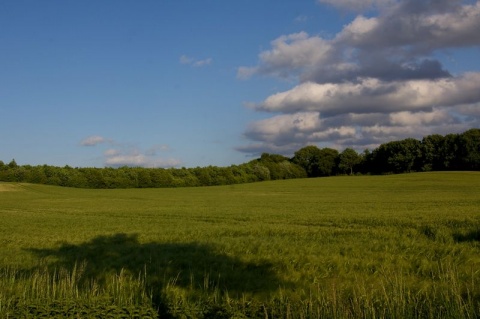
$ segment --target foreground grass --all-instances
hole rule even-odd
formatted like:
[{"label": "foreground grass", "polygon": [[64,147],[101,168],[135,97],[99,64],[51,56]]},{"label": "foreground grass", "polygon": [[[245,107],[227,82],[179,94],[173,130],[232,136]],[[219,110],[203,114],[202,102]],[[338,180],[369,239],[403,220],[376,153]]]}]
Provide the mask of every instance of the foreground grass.
[{"label": "foreground grass", "polygon": [[56,316],[71,317],[105,316],[187,318],[257,317],[266,318],[416,318],[475,318],[480,316],[480,174],[472,172],[447,172],[383,176],[341,177],[281,181],[220,187],[173,189],[92,190],[73,189],[24,184],[0,184],[0,317]]}]

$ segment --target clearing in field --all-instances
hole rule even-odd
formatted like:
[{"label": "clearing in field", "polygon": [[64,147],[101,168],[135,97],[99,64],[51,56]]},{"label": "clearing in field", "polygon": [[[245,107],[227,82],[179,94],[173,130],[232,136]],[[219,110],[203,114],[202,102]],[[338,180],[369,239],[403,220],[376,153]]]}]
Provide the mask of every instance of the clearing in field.
[{"label": "clearing in field", "polygon": [[162,189],[87,190],[35,185],[0,184],[0,188],[24,191],[1,191],[0,199],[0,317],[79,316],[106,316],[181,318],[475,318],[480,315],[480,172],[443,172],[382,176],[341,177],[289,180],[217,187]]}]

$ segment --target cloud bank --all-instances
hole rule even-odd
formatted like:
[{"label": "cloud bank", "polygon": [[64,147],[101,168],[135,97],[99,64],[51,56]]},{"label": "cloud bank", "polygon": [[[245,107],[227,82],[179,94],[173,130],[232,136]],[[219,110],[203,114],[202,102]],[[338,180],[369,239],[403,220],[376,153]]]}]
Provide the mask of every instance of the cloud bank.
[{"label": "cloud bank", "polygon": [[327,4],[343,9],[376,12],[370,17],[359,14],[331,39],[302,32],[281,36],[271,42],[271,48],[260,53],[257,66],[239,66],[236,77],[246,80],[255,75],[268,76],[296,81],[295,86],[286,91],[270,95],[260,102],[248,104],[254,111],[272,113],[272,118],[250,123],[244,134],[251,144],[237,149],[253,155],[263,152],[278,152],[286,155],[308,144],[319,144],[339,148],[353,147],[357,149],[372,148],[390,140],[463,131],[480,125],[480,72],[473,70],[459,75],[448,70],[439,58],[444,53],[480,47],[480,2],[453,0],[379,0],[343,1],[317,0],[321,4]]}]

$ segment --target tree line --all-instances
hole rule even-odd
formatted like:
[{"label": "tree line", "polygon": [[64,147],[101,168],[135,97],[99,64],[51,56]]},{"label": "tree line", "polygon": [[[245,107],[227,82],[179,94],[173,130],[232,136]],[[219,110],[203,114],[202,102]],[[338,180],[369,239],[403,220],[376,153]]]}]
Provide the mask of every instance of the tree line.
[{"label": "tree line", "polygon": [[69,166],[61,167],[42,165],[35,166],[27,165],[18,165],[13,159],[8,165],[0,160],[0,181],[13,182],[22,182],[82,188],[141,188],[176,187],[209,186],[235,184],[281,179],[300,178],[307,177],[303,168],[293,163],[286,157],[279,155],[272,155],[264,154],[261,159],[251,161],[245,164],[222,167],[213,166],[190,168],[145,168],[141,167],[97,168],[88,167],[82,168],[74,168]]},{"label": "tree line", "polygon": [[264,153],[261,157],[240,165],[225,167],[214,166],[190,168],[144,168],[140,167],[100,168],[74,168],[69,166],[61,167],[45,165],[19,165],[13,160],[6,164],[0,160],[0,181],[11,182],[23,182],[82,188],[143,188],[209,186],[234,184],[283,179],[361,174],[392,174],[412,172],[452,170],[480,170],[480,129],[471,129],[461,134],[449,134],[444,136],[436,134],[427,136],[420,140],[409,138],[382,144],[372,151],[368,149],[360,153],[351,148],[347,148],[341,152],[331,148],[322,148],[312,145],[301,148],[290,158],[281,155]]}]

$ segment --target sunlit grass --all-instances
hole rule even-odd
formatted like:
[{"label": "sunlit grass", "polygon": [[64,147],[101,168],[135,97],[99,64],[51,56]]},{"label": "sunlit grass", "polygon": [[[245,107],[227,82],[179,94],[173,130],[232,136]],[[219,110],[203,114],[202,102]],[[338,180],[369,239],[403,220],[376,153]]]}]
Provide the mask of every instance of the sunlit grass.
[{"label": "sunlit grass", "polygon": [[175,189],[86,190],[24,184],[1,184],[0,193],[0,317],[23,305],[33,303],[78,302],[103,308],[117,306],[136,310],[155,308],[162,317],[201,317],[338,318],[396,318],[423,317],[474,318],[480,315],[480,174],[473,172],[447,172],[381,176],[338,177],[281,181],[229,186]]}]

